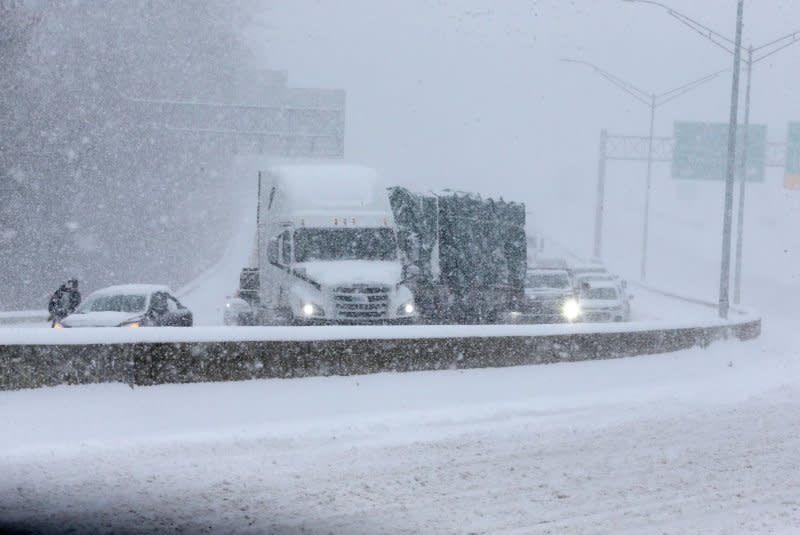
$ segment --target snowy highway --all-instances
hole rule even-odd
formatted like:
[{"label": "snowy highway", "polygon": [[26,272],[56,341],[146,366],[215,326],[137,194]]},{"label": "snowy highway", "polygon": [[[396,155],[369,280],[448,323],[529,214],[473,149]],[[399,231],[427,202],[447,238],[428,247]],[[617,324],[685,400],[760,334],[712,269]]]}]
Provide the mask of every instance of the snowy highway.
[{"label": "snowy highway", "polygon": [[133,389],[123,385],[96,385],[1,393],[0,414],[5,426],[16,431],[0,437],[4,477],[0,485],[0,516],[15,525],[73,526],[79,531],[167,529],[189,532],[508,533],[686,532],[700,528],[705,533],[793,531],[800,528],[798,437],[800,422],[800,367],[772,336],[754,342],[717,344],[710,349],[617,360],[519,368],[163,386]]},{"label": "snowy highway", "polygon": [[0,535],[256,534],[389,535],[800,534],[800,131],[798,3],[743,0],[575,1],[552,0],[350,1],[0,1]]}]

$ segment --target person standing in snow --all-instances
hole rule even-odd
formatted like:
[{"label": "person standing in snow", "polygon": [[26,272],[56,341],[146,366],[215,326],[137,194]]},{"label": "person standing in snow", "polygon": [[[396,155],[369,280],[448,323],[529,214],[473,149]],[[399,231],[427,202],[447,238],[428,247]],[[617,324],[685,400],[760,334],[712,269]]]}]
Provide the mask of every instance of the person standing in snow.
[{"label": "person standing in snow", "polygon": [[70,314],[78,307],[81,301],[81,295],[78,289],[78,283],[77,279],[69,279],[57,289],[51,298],[48,305],[49,317],[53,326]]}]

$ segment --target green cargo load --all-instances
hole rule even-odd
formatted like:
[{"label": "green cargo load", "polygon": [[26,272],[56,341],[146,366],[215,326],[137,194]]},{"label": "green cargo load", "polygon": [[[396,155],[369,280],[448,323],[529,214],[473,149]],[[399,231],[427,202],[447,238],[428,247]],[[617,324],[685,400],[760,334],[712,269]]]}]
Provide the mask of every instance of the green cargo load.
[{"label": "green cargo load", "polygon": [[390,188],[390,202],[398,229],[399,244],[407,265],[416,265],[420,272],[414,284],[415,297],[423,321],[430,323],[492,323],[502,321],[504,314],[514,309],[516,304],[524,296],[524,283],[527,264],[527,248],[525,232],[525,204],[482,198],[475,194],[447,191],[436,194],[415,194],[402,187]]}]

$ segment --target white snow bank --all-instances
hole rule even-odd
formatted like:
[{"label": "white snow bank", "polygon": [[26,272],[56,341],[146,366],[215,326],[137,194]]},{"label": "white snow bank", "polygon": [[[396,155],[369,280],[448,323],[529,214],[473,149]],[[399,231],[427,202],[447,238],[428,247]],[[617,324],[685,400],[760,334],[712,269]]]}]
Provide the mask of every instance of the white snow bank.
[{"label": "white snow bank", "polygon": [[717,318],[665,321],[647,321],[597,324],[591,323],[534,325],[425,325],[403,326],[323,326],[283,327],[234,327],[214,326],[190,328],[169,327],[125,328],[86,328],[64,329],[34,328],[14,328],[0,329],[0,345],[110,344],[117,343],[243,342],[252,341],[291,341],[415,339],[522,336],[536,336],[603,333],[643,332],[645,331],[729,326],[757,319],[755,316],[741,315],[725,320]]}]

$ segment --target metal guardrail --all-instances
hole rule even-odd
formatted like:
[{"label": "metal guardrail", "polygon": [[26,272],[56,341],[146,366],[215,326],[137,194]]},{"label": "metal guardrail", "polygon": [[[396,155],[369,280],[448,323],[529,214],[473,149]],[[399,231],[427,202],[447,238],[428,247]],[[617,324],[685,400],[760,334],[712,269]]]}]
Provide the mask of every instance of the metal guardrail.
[{"label": "metal guardrail", "polygon": [[183,342],[142,342],[99,344],[47,344],[13,343],[0,346],[0,391],[68,384],[122,382],[132,386],[157,384],[363,374],[389,372],[498,367],[607,359],[668,352],[707,346],[717,340],[733,338],[745,341],[760,336],[761,318],[744,315],[740,320],[690,327],[620,330],[599,328],[595,331],[533,335],[482,335],[480,326],[474,326],[474,336],[403,338],[403,327],[397,327],[398,338],[371,338],[363,335],[352,339]]}]

